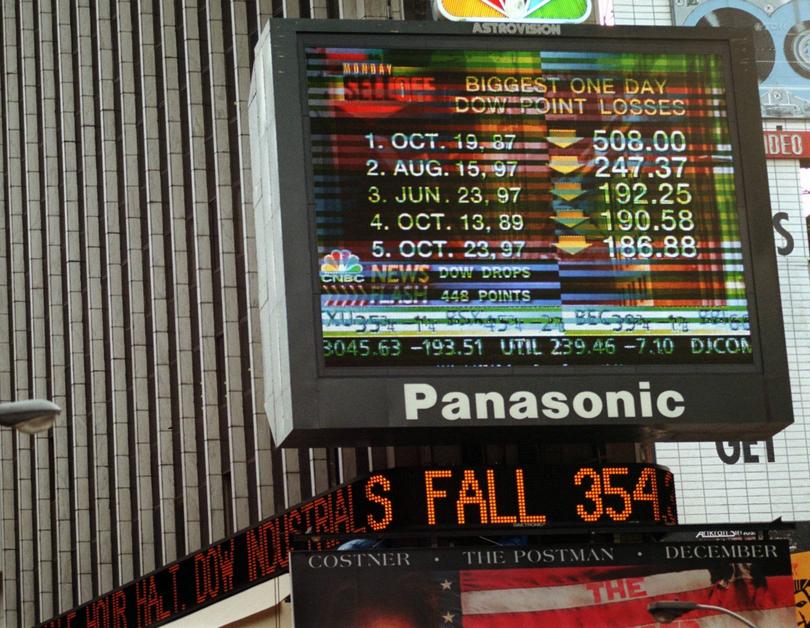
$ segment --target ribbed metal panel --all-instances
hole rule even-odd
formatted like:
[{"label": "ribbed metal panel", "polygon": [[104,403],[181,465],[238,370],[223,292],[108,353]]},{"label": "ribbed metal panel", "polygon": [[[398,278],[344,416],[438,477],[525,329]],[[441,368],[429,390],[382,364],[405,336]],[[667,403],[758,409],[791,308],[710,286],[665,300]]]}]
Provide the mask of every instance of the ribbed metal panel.
[{"label": "ribbed metal panel", "polygon": [[[1,8],[0,97],[2,177],[0,193],[0,399],[50,397],[66,410],[52,434],[32,438],[7,431],[0,433],[4,625],[31,625],[260,519],[283,505],[281,455],[272,450],[266,419],[257,409],[259,340],[252,303],[255,292],[254,248],[248,181],[250,174],[244,109],[257,30],[274,9],[269,2],[5,0]],[[307,487],[321,488],[331,481],[323,453],[311,453]],[[289,479],[299,485],[303,474],[295,472]]]}]

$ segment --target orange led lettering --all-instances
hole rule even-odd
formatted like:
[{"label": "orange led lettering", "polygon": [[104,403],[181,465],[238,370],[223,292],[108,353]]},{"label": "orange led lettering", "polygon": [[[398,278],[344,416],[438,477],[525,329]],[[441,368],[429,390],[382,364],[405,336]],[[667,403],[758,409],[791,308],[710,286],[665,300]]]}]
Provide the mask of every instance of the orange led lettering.
[{"label": "orange led lettering", "polygon": [[146,593],[145,580],[135,581],[135,606],[138,628],[147,624],[150,623],[146,616],[146,610],[147,598]]},{"label": "orange led lettering", "polygon": [[271,534],[270,541],[272,542],[273,562],[271,566],[275,570],[277,566],[281,568],[286,568],[289,558],[289,546],[282,546],[281,530],[282,518],[277,518],[271,521],[272,524],[269,528]]},{"label": "orange led lettering", "polygon": [[425,493],[428,518],[428,525],[436,525],[435,504],[436,499],[447,497],[447,491],[436,489],[433,484],[434,479],[439,478],[448,478],[452,477],[452,470],[428,470],[424,472],[425,486]]},{"label": "orange led lettering", "polygon": [[[112,628],[126,628],[127,624],[126,614],[126,594],[120,590],[112,593]],[[174,612],[177,613],[177,606],[175,602]]]},{"label": "orange led lettering", "polygon": [[457,514],[457,520],[459,524],[465,524],[465,508],[470,505],[477,505],[479,510],[481,524],[487,524],[487,501],[484,496],[478,481],[473,470],[465,469],[458,499],[456,504]]},{"label": "orange led lettering", "polygon": [[348,504],[349,521],[352,528],[352,532],[362,533],[366,531],[365,525],[362,523],[356,527],[355,526],[354,504],[353,499],[353,488],[350,484],[347,488]]},{"label": "orange led lettering", "polygon": [[487,469],[487,486],[489,502],[489,506],[490,522],[494,524],[502,523],[513,524],[517,522],[517,517],[513,515],[499,515],[497,511],[497,500],[495,482],[495,472],[491,469]]},{"label": "orange led lettering", "polygon": [[367,515],[367,521],[369,526],[375,531],[382,530],[388,527],[393,519],[393,512],[391,500],[381,495],[375,494],[372,489],[374,486],[379,485],[384,492],[390,492],[391,488],[391,483],[389,479],[383,475],[378,474],[370,477],[366,484],[365,491],[366,498],[370,501],[380,505],[383,509],[383,515],[381,519],[375,519],[371,514]]},{"label": "orange led lettering", "polygon": [[[174,610],[175,614],[180,609],[179,601],[177,585],[177,573],[180,569],[180,564],[174,564],[169,566],[168,570],[171,576],[172,584],[172,597]],[[126,600],[124,596],[123,602],[125,606]]]},{"label": "orange led lettering", "polygon": [[271,520],[263,523],[254,530],[248,530],[246,534],[248,573],[249,581],[265,576],[275,571],[282,562],[278,524],[278,520]]},{"label": "orange led lettering", "polygon": [[676,493],[673,485],[674,481],[674,477],[671,472],[667,472],[664,477],[664,487],[668,490],[669,498],[665,512],[665,522],[671,524],[677,524],[676,503]]},{"label": "orange led lettering", "polygon": [[88,604],[86,608],[86,628],[106,628],[109,624],[109,607],[106,598],[102,598]]},{"label": "orange led lettering", "polygon": [[[41,628],[71,628],[72,623],[78,614],[72,610],[69,614],[61,616],[47,622],[40,624]],[[126,622],[122,625],[126,627]],[[87,621],[86,616],[84,621]]]},{"label": "orange led lettering", "polygon": [[214,598],[218,595],[220,584],[219,573],[209,562],[208,552],[201,552],[194,556],[194,567],[195,585],[196,601],[198,604],[203,602],[209,598]]},{"label": "orange led lettering", "polygon": [[309,502],[302,505],[299,510],[301,512],[302,518],[304,522],[303,528],[306,530],[312,529],[314,525],[312,519],[312,512],[314,504],[313,502]]},{"label": "orange led lettering", "polygon": [[314,522],[314,532],[318,533],[330,531],[330,514],[328,501],[322,497],[321,497],[314,500],[313,504]]},{"label": "orange led lettering", "polygon": [[613,486],[611,482],[611,477],[615,475],[627,475],[629,470],[625,467],[610,467],[602,469],[603,483],[603,495],[616,495],[622,498],[623,506],[622,510],[617,510],[610,506],[607,507],[606,511],[609,517],[615,521],[623,521],[628,519],[632,511],[632,506],[630,494],[622,487]]},{"label": "orange led lettering", "polygon": [[591,477],[591,485],[589,490],[585,492],[584,497],[592,501],[594,505],[590,512],[584,504],[577,504],[576,510],[578,515],[586,522],[594,522],[599,520],[603,513],[603,505],[601,497],[601,477],[594,469],[586,467],[579,470],[574,478],[575,485],[581,486],[586,477]]},{"label": "orange led lettering", "polygon": [[151,624],[169,617],[170,613],[163,608],[163,601],[159,593],[158,594],[154,575],[150,576],[140,581],[136,582],[136,614],[138,618],[138,625],[143,626]]},{"label": "orange led lettering", "polygon": [[[280,553],[287,555],[292,545],[292,537],[303,532],[300,528],[301,516],[298,509],[293,509],[284,515],[283,520],[284,535],[283,538],[283,545],[281,545],[282,540],[280,537],[280,544],[284,549]],[[277,525],[281,526],[281,522]]]},{"label": "orange led lettering", "polygon": [[346,532],[351,532],[351,524],[343,490],[337,490],[332,498],[332,505],[331,509],[333,513],[332,532],[337,533],[342,529]]},{"label": "orange led lettering", "polygon": [[545,515],[531,515],[527,514],[524,477],[523,469],[515,469],[518,504],[519,523],[528,524],[544,525],[547,519]]},{"label": "orange led lettering", "polygon": [[[234,539],[232,538],[228,544],[223,544],[215,547],[220,571],[222,575],[223,592],[229,592],[233,590],[234,568]],[[225,548],[229,548],[229,551]]]},{"label": "orange led lettering", "polygon": [[[658,495],[657,477],[654,469],[648,467],[643,469],[633,492],[633,499],[637,501],[647,501],[652,504],[654,521],[660,521],[661,517]],[[649,486],[649,491],[645,490]]]}]

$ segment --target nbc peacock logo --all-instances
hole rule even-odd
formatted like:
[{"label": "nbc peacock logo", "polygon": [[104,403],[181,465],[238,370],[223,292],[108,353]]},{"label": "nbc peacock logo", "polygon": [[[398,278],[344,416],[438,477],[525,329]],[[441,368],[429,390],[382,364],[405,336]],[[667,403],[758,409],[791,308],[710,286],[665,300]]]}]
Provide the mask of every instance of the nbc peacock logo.
[{"label": "nbc peacock logo", "polygon": [[362,283],[364,280],[362,273],[363,269],[358,257],[346,249],[335,249],[323,257],[320,269],[320,278],[323,283]]},{"label": "nbc peacock logo", "polygon": [[435,0],[440,13],[448,19],[458,21],[480,21],[552,23],[579,23],[587,19],[591,11],[591,0]]}]

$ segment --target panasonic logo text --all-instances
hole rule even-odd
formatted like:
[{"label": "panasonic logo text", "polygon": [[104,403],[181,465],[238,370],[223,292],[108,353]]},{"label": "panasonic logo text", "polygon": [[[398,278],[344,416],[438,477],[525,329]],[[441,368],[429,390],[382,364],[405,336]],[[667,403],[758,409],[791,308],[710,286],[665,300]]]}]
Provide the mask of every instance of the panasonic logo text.
[{"label": "panasonic logo text", "polygon": [[457,391],[449,391],[440,396],[435,387],[426,383],[416,383],[404,384],[405,417],[408,421],[420,420],[420,413],[439,409],[442,418],[449,421],[476,419],[541,419],[562,420],[570,417],[584,419],[609,418],[624,419],[661,417],[672,419],[680,417],[685,411],[685,397],[675,390],[652,391],[649,381],[640,381],[636,390],[619,390],[600,393],[584,390],[571,396],[559,391],[549,391],[539,394],[521,389],[507,395],[497,391],[468,393]]}]

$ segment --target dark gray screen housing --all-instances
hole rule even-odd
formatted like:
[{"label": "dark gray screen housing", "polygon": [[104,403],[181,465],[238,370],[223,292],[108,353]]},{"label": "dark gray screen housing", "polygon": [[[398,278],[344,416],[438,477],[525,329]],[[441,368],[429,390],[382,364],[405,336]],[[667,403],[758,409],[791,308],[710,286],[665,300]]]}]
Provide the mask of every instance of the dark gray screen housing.
[{"label": "dark gray screen housing", "polygon": [[[548,440],[751,440],[769,437],[793,421],[759,115],[751,42],[741,33],[723,30],[563,27],[538,35],[502,35],[474,24],[277,21],[270,21],[259,43],[250,94],[251,142],[266,410],[276,442],[285,446],[435,443],[487,438],[513,441],[529,434]],[[315,210],[328,200],[330,171],[313,149],[312,102],[306,72],[307,50],[349,49],[427,51],[439,58],[479,59],[463,51],[492,50],[492,59],[546,51],[561,51],[543,70],[549,77],[580,51],[682,55],[685,66],[662,71],[689,74],[689,56],[716,56],[726,100],[722,110],[731,142],[721,147],[730,167],[711,170],[731,191],[709,197],[696,174],[702,154],[679,158],[679,125],[670,123],[665,132],[638,122],[644,115],[679,115],[679,104],[639,94],[638,110],[603,111],[604,129],[586,105],[572,117],[558,116],[556,126],[585,130],[596,153],[584,158],[591,173],[607,169],[610,185],[582,176],[583,186],[604,190],[605,201],[596,196],[591,229],[576,231],[576,208],[547,202],[556,213],[549,231],[562,264],[575,255],[609,255],[617,267],[635,269],[642,278],[630,288],[612,285],[629,300],[645,290],[661,291],[672,268],[695,264],[693,244],[712,241],[719,251],[729,237],[739,249],[738,274],[710,275],[721,290],[736,296],[741,319],[721,318],[729,333],[682,338],[656,329],[658,313],[648,320],[648,331],[626,335],[614,353],[604,355],[609,329],[591,337],[585,334],[560,357],[560,340],[538,339],[538,359],[508,360],[493,354],[500,341],[449,331],[437,338],[449,348],[444,355],[401,322],[400,347],[420,359],[398,361],[391,353],[391,341],[354,343],[348,360],[329,359],[331,330],[324,324],[324,281],[334,287],[340,308],[352,300],[372,262],[408,261],[410,272],[429,277],[430,264],[485,255],[487,263],[502,268],[531,268],[534,262],[511,258],[524,240],[540,242],[546,235],[523,236],[525,219],[542,204],[517,201],[517,185],[490,185],[480,175],[505,176],[529,162],[508,154],[503,134],[482,124],[475,138],[426,115],[423,128],[379,142],[422,151],[422,165],[450,147],[462,157],[431,161],[442,186],[398,186],[388,192],[374,180],[362,191],[369,203],[410,202],[415,207],[381,219],[375,214],[347,226],[342,247],[318,250],[329,224]],[[374,120],[362,118],[356,129],[357,155],[345,143],[328,167],[360,161],[359,170],[374,177],[380,164],[360,150],[366,140],[377,151]],[[550,148],[536,186],[555,171],[564,186],[572,181],[566,166],[576,155],[570,150],[554,157]],[[531,78],[509,82],[517,92],[505,106],[532,106],[530,90],[548,89],[549,82]],[[392,70],[382,59],[344,68],[348,74],[384,75]],[[491,285],[494,294],[525,301],[539,300],[528,287]],[[390,82],[352,82],[370,91],[383,84],[382,101],[395,101]],[[419,98],[430,84],[411,79],[395,84]],[[673,349],[661,342],[644,354],[638,338],[670,338]],[[635,142],[638,158],[601,138]],[[424,299],[452,298],[465,288],[461,283],[455,293],[437,289]],[[430,213],[417,206],[424,194],[441,205]],[[507,207],[491,220],[484,207],[489,201]],[[497,75],[497,61],[492,69],[470,68],[469,75]],[[451,352],[479,352],[470,359],[450,359]],[[730,210],[734,226],[710,213]],[[637,125],[643,132],[608,133]],[[529,253],[540,259],[546,243]],[[467,90],[478,89],[477,79],[468,79]],[[524,302],[507,306],[523,313]]]}]

